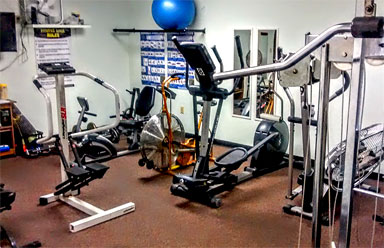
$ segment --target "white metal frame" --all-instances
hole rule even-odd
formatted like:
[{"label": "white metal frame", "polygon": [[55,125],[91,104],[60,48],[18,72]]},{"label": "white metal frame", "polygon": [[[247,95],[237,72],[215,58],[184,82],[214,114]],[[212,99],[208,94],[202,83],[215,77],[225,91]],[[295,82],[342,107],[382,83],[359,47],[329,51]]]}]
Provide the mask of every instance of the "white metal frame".
[{"label": "white metal frame", "polygon": [[45,199],[49,203],[57,201],[60,201],[69,205],[91,216],[69,223],[69,230],[72,232],[77,232],[96,225],[135,211],[135,204],[131,202],[112,208],[108,210],[104,210],[96,207],[82,200],[71,195],[67,196],[59,195],[61,196],[56,196],[52,193],[47,195],[41,196],[40,199]]},{"label": "white metal frame", "polygon": [[[53,193],[46,195],[40,197],[40,203],[48,204],[56,201],[60,201],[69,205],[91,216],[74,222],[69,224],[69,230],[72,232],[77,232],[104,222],[135,211],[135,204],[131,202],[123,204],[108,210],[103,210],[73,196],[80,193],[76,191],[69,195],[63,195],[63,194],[56,196]],[[64,74],[55,75],[56,83],[57,112],[59,129],[58,129],[60,140],[62,144],[64,157],[69,161],[69,145],[67,129],[66,104],[65,99]],[[38,141],[38,143],[51,140],[53,131],[52,124],[52,111],[50,97],[42,86],[39,90],[45,98],[47,107],[48,125],[48,133],[46,137]],[[116,114],[116,120],[120,119],[120,99],[117,90],[113,87],[105,82],[100,83],[99,79],[99,84],[113,92],[115,96]],[[66,76],[85,76],[97,82],[97,78],[87,73],[75,73],[73,74],[66,74]],[[61,175],[62,181],[67,179],[63,164],[61,161]],[[34,79],[45,78],[50,76],[36,76]],[[118,125],[118,121],[106,127]],[[71,135],[74,137],[81,133]]]}]

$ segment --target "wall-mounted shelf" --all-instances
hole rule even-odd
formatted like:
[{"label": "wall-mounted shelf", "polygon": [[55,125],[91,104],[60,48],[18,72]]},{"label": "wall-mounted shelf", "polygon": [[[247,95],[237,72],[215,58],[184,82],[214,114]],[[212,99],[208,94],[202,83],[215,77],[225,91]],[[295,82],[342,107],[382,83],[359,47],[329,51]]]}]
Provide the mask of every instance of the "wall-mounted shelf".
[{"label": "wall-mounted shelf", "polygon": [[131,33],[144,32],[163,33],[182,33],[189,32],[200,33],[204,33],[204,35],[206,30],[205,28],[201,29],[193,29],[175,30],[168,30],[150,29],[134,29],[136,28],[128,29],[124,29],[116,28],[112,30],[115,33]]},{"label": "wall-mounted shelf", "polygon": [[53,24],[31,24],[33,25],[28,25],[29,27],[36,28],[65,28],[78,29],[87,28],[91,28],[91,25],[75,25]]}]

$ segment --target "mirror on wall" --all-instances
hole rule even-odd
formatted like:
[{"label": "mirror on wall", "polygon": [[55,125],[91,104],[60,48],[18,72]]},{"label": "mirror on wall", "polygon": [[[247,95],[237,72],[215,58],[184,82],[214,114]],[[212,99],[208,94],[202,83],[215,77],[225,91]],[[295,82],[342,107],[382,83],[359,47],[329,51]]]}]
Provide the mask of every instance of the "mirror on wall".
[{"label": "mirror on wall", "polygon": [[[234,69],[248,68],[251,64],[251,52],[252,30],[248,29],[249,30],[234,30]],[[250,88],[251,86],[250,77],[236,78],[233,82],[238,85],[235,89],[233,96],[233,116],[239,116],[248,118],[250,117],[251,99],[251,92]]]},{"label": "mirror on wall", "polygon": [[[256,104],[255,108],[256,110],[256,117],[259,118],[262,113],[270,114],[274,114],[274,98],[275,78],[274,73],[265,73],[257,76],[257,81]],[[264,65],[273,63],[276,57],[277,45],[277,40],[276,38],[277,34],[277,30],[258,30],[258,42],[257,65]]]}]

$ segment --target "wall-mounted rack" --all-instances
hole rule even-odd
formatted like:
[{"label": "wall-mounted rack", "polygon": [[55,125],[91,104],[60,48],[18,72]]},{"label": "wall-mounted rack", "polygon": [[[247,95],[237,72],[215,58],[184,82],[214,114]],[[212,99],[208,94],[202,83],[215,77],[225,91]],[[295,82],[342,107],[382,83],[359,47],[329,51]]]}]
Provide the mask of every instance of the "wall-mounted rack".
[{"label": "wall-mounted rack", "polygon": [[184,33],[188,32],[201,33],[205,34],[206,29],[205,28],[201,29],[192,29],[174,30],[167,30],[149,29],[134,29],[136,28],[128,29],[124,29],[117,28],[113,29],[114,34],[115,33],[133,33],[144,32],[163,33]]}]

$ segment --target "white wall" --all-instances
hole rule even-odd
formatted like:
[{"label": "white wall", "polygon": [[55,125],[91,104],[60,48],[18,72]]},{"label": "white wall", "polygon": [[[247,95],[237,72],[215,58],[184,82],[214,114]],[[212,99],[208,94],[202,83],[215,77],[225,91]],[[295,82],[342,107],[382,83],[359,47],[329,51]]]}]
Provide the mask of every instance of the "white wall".
[{"label": "white wall", "polygon": [[[129,77],[129,54],[127,48],[127,37],[121,37],[117,39],[112,36],[112,29],[119,25],[123,26],[130,22],[130,16],[126,14],[130,4],[128,1],[84,1],[64,0],[64,12],[66,17],[73,11],[79,12],[87,24],[91,24],[93,28],[72,30],[71,45],[71,60],[74,67],[79,71],[84,71],[99,77],[117,88],[121,93],[122,107],[126,107],[130,99],[124,89],[131,88]],[[19,60],[7,70],[0,73],[0,82],[8,84],[9,98],[17,101],[17,105],[38,129],[45,131],[46,127],[45,107],[43,98],[32,83],[32,77],[36,74],[36,70],[33,29],[28,27],[24,42],[27,47],[29,60],[23,63]],[[97,118],[90,117],[90,119],[100,125],[111,121],[108,116],[114,113],[114,103],[112,93],[108,93],[105,89],[91,81],[78,78],[75,82],[77,87],[67,90],[67,108],[69,125],[75,124],[78,114],[79,106],[76,100],[76,96],[83,96],[88,98],[91,111],[98,114]],[[0,11],[18,12],[17,1],[13,0],[0,0]],[[0,54],[0,68],[4,67],[15,57],[16,53],[5,52]],[[50,90],[50,94],[55,95],[54,90]],[[55,103],[55,97],[52,97],[53,103]],[[20,30],[19,24],[16,31]]]}]

